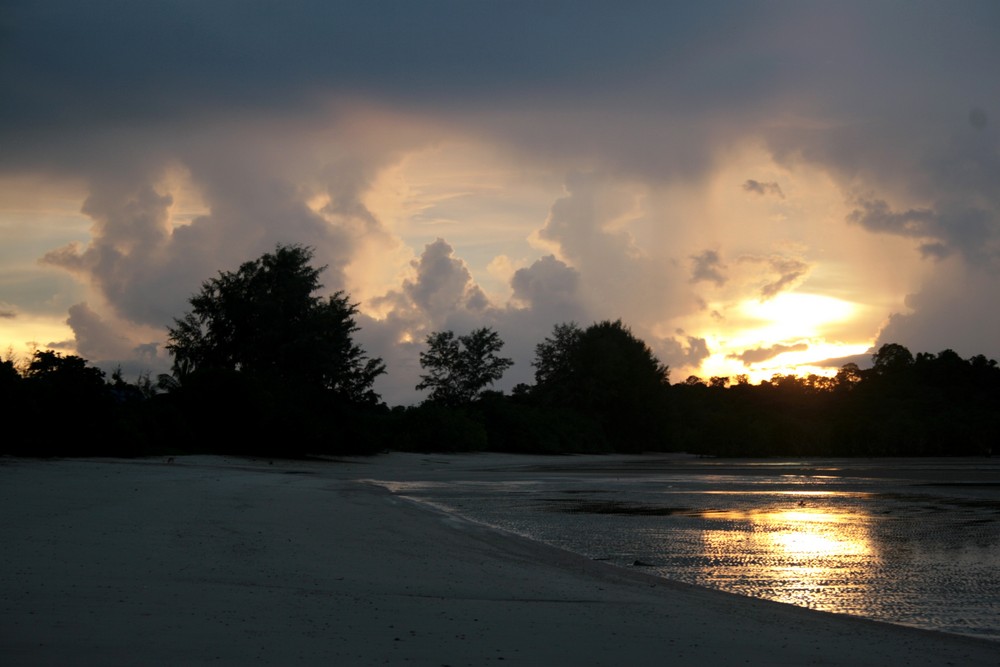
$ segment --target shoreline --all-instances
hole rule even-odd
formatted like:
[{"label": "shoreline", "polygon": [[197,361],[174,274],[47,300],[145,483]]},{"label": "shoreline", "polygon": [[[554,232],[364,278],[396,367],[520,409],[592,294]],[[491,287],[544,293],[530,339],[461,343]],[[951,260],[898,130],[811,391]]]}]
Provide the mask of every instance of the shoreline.
[{"label": "shoreline", "polygon": [[0,551],[0,652],[13,664],[194,664],[295,663],[460,665],[489,663],[602,665],[663,663],[698,664],[1000,665],[1000,643],[817,611],[707,589],[608,564],[495,529],[396,495],[364,480],[405,481],[463,474],[490,475],[490,468],[553,459],[515,455],[394,455],[326,462],[263,461],[218,457],[178,457],[178,461],[74,459],[50,461],[11,459],[0,461],[0,513],[11,537]]}]

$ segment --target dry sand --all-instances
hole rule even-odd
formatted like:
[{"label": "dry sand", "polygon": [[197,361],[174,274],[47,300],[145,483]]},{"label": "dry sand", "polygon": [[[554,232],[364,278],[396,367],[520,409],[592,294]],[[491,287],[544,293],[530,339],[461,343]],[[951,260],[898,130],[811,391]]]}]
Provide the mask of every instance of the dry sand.
[{"label": "dry sand", "polygon": [[460,474],[490,475],[486,468],[530,461],[526,458],[494,455],[435,457],[394,454],[335,463],[274,462],[206,457],[132,461],[0,459],[0,663],[5,665],[380,664],[449,665],[1000,665],[1000,644],[832,615],[690,587],[597,562],[440,513],[399,498],[364,479],[428,479]]}]

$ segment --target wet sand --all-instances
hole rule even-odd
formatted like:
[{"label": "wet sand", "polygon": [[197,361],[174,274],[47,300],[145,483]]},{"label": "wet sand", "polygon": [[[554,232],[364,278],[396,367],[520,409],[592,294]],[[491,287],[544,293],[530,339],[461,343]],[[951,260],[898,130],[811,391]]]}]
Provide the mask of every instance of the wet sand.
[{"label": "wet sand", "polygon": [[436,456],[395,454],[337,462],[274,462],[208,457],[180,457],[176,461],[0,460],[0,516],[5,533],[0,549],[0,657],[9,665],[261,664],[570,665],[674,664],[721,665],[1000,665],[1000,644],[844,617],[677,584],[595,561],[463,520],[405,500],[366,480],[489,478],[493,468],[552,460],[498,455]]}]

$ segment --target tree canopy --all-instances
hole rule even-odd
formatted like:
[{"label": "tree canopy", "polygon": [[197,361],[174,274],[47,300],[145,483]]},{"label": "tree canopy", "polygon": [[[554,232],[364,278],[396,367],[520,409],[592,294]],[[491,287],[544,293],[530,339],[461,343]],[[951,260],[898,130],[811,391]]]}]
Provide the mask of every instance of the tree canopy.
[{"label": "tree canopy", "polygon": [[9,411],[27,423],[44,424],[27,438],[9,438],[0,444],[0,453],[22,455],[138,455],[198,452],[292,456],[322,453],[372,453],[389,448],[416,451],[606,452],[677,451],[716,456],[862,456],[990,455],[1000,428],[1000,364],[980,354],[964,360],[953,350],[913,353],[898,343],[881,347],[868,370],[846,363],[835,377],[778,375],[752,386],[746,376],[689,379],[669,387],[666,367],[620,322],[600,322],[586,328],[562,323],[536,349],[536,384],[516,386],[510,395],[487,389],[511,363],[498,354],[503,342],[488,328],[457,338],[451,331],[433,334],[422,361],[430,364],[421,386],[434,389],[433,397],[417,406],[358,405],[325,388],[302,392],[270,382],[248,366],[234,364],[194,368],[181,379],[166,375],[155,389],[147,373],[130,385],[118,370],[108,379],[82,357],[38,350],[29,360],[0,360],[0,395]]},{"label": "tree canopy", "polygon": [[536,384],[530,394],[542,405],[572,409],[600,420],[608,439],[617,447],[624,450],[662,447],[665,440],[664,412],[669,384],[669,370],[655,356],[646,343],[635,337],[629,328],[619,320],[598,322],[583,330],[574,323],[556,325],[552,336],[536,346],[535,369]]},{"label": "tree canopy", "polygon": [[419,390],[430,389],[429,401],[451,406],[467,404],[479,397],[481,393],[502,377],[504,373],[513,363],[511,359],[497,355],[504,344],[497,332],[487,327],[483,327],[463,336],[456,337],[452,331],[434,332],[427,337],[428,350],[420,352],[420,365],[427,372],[421,375],[421,381],[415,388]]},{"label": "tree canopy", "polygon": [[356,307],[341,290],[325,298],[314,294],[322,287],[318,277],[325,267],[312,268],[313,249],[298,245],[278,245],[275,251],[243,264],[234,272],[223,272],[203,284],[201,290],[189,300],[192,308],[170,328],[167,348],[174,357],[173,371],[180,380],[198,371],[237,371],[282,389],[301,391],[325,390],[355,402],[374,402],[379,399],[372,389],[375,378],[386,370],[381,359],[369,357],[354,341]]},{"label": "tree canopy", "polygon": [[25,378],[32,382],[57,388],[82,392],[103,390],[105,384],[104,379],[105,373],[97,368],[88,365],[87,360],[75,355],[68,355],[64,356],[51,350],[35,351],[25,371]]},{"label": "tree canopy", "polygon": [[642,397],[651,391],[655,393],[668,386],[669,374],[667,367],[659,362],[645,343],[634,336],[621,320],[597,322],[584,330],[574,323],[556,325],[552,335],[536,346],[535,368],[536,390],[546,402],[584,407],[597,407],[612,402],[644,401]]},{"label": "tree canopy", "polygon": [[897,343],[888,343],[882,345],[877,352],[872,355],[872,371],[877,375],[891,375],[896,374],[911,366],[914,362],[914,358],[910,350],[904,346]]}]

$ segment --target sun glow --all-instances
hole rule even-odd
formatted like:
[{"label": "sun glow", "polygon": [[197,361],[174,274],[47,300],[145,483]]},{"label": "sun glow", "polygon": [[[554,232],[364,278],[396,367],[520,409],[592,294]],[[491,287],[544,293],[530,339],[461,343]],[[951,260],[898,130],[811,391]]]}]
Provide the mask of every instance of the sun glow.
[{"label": "sun glow", "polygon": [[856,310],[856,306],[849,302],[829,296],[806,293],[784,293],[767,300],[748,300],[739,305],[740,315],[759,325],[743,333],[747,335],[758,335],[761,339],[781,341],[821,335],[827,325],[843,322],[852,318]]},{"label": "sun glow", "polygon": [[776,375],[810,375],[833,376],[838,368],[819,364],[826,361],[865,353],[874,342],[870,339],[844,341],[837,338],[849,331],[854,320],[865,317],[865,306],[834,297],[812,293],[787,292],[768,300],[748,299],[739,302],[729,310],[725,329],[709,339],[709,347],[714,353],[701,364],[701,372],[705,377],[747,375],[752,383],[767,380]]}]

